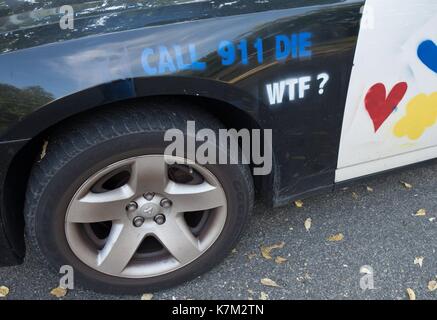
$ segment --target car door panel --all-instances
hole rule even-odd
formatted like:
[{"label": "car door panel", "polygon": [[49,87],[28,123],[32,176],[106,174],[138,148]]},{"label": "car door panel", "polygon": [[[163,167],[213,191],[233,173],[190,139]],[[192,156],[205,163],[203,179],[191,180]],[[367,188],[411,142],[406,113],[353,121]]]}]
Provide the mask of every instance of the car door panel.
[{"label": "car door panel", "polygon": [[407,0],[367,0],[360,31],[346,105],[342,131],[336,181],[339,182],[431,159],[437,157],[437,67],[437,2],[432,0],[411,1]]}]

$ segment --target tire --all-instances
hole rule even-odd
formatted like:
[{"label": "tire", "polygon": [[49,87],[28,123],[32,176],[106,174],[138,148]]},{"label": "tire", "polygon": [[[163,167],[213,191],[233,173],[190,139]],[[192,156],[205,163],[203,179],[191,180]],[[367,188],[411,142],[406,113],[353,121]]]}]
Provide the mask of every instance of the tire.
[{"label": "tire", "polygon": [[[239,165],[192,164],[194,169],[189,172],[201,180],[195,187],[207,183],[213,185],[215,190],[223,189],[225,202],[221,207],[202,211],[198,218],[202,223],[199,234],[195,234],[187,219],[187,213],[183,213],[183,230],[191,230],[195,238],[205,231],[208,246],[196,257],[197,251],[193,251],[193,261],[186,262],[187,256],[174,255],[174,232],[161,231],[166,241],[157,240],[163,247],[154,252],[150,243],[144,249],[141,241],[134,257],[125,268],[121,270],[119,259],[111,260],[108,253],[101,263],[83,259],[95,247],[99,258],[114,232],[119,220],[108,222],[76,223],[76,216],[85,212],[75,209],[76,203],[82,203],[84,198],[77,198],[80,192],[104,195],[112,188],[120,188],[119,176],[112,172],[108,181],[94,184],[93,189],[105,186],[105,190],[86,189],[91,177],[102,175],[104,171],[128,162],[148,163],[163,153],[168,143],[164,142],[164,132],[175,127],[185,133],[187,120],[196,120],[196,129],[205,128],[217,130],[225,127],[215,118],[190,105],[171,100],[149,102],[146,106],[136,102],[120,106],[110,107],[66,121],[50,135],[45,157],[36,163],[32,170],[27,191],[25,207],[26,235],[30,248],[41,260],[51,265],[57,273],[62,265],[71,265],[74,270],[75,285],[106,293],[136,293],[158,290],[175,286],[196,277],[212,268],[224,259],[237,242],[253,206],[253,183],[248,166]],[[168,213],[165,224],[158,225],[157,215],[153,217],[154,224],[149,216],[139,217],[146,222],[140,228],[124,225],[121,230],[137,231],[144,227],[159,228],[170,225],[172,215]],[[143,210],[140,214],[156,214],[158,210],[168,210],[155,204]],[[140,209],[129,214],[136,207],[128,206],[120,219],[131,219]],[[151,201],[163,201],[164,196],[155,193]],[[97,236],[96,226],[109,229]],[[132,178],[135,170],[130,168],[128,180],[142,181]],[[175,200],[172,208],[185,208]],[[120,249],[114,245],[110,249],[120,253]],[[208,233],[217,234],[213,242]],[[158,269],[152,273],[148,263]],[[171,250],[164,246],[168,242]],[[174,170],[183,170],[184,166]],[[148,170],[152,175],[155,170]],[[108,209],[108,214],[114,210]],[[105,261],[115,261],[113,264]],[[198,240],[199,247],[202,242]]]}]

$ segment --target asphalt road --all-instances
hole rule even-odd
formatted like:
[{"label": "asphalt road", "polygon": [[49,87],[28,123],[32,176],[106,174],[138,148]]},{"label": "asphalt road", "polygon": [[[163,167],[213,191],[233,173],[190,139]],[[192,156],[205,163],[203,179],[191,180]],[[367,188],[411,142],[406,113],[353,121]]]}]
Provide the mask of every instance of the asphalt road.
[{"label": "asphalt road", "polygon": [[[411,170],[371,180],[362,185],[307,199],[301,209],[291,204],[286,208],[271,209],[258,205],[242,240],[234,251],[223,263],[207,274],[174,289],[154,293],[153,299],[247,299],[251,297],[257,300],[263,291],[271,299],[407,299],[406,288],[413,289],[418,299],[437,299],[437,291],[430,292],[427,287],[430,280],[437,280],[437,218],[437,181],[437,165]],[[58,285],[59,276],[51,273],[31,255],[22,266],[0,269],[0,284],[10,288],[8,299],[57,299],[50,295],[50,290]],[[140,299],[140,296],[116,296],[97,294],[90,291],[76,289],[67,293],[66,299]],[[285,241],[284,248],[272,250],[273,258],[279,255],[289,260],[282,264],[263,258],[260,253],[260,246],[273,244]],[[374,289],[363,291],[360,287],[360,268],[366,264],[373,268]],[[269,278],[277,282],[280,288],[266,287],[260,283],[261,278]],[[328,237],[342,232],[344,239],[337,242],[327,241]],[[308,232],[304,226],[304,221],[311,217],[312,224]],[[414,216],[421,207],[427,210],[426,216]],[[414,263],[415,257],[423,257],[422,267]],[[413,185],[412,189],[405,188],[399,181],[405,181]],[[368,190],[367,186],[373,187],[373,192]]]}]

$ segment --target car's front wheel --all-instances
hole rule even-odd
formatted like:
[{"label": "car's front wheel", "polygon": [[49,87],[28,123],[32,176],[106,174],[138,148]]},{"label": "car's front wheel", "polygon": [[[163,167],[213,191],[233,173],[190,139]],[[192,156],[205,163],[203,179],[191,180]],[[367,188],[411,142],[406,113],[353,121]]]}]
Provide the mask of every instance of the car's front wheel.
[{"label": "car's front wheel", "polygon": [[140,106],[127,106],[123,108],[113,108],[70,121],[50,136],[45,157],[35,164],[30,179],[25,208],[27,236],[30,244],[58,270],[63,265],[72,265],[76,278],[84,286],[106,292],[136,292],[159,289],[175,285],[201,274],[219,262],[236,243],[251,209],[253,198],[253,187],[248,168],[241,165],[200,165],[190,159],[164,156],[165,145],[164,134],[168,129],[178,128],[184,131],[187,120],[197,120],[200,127],[216,130],[223,126],[215,119],[193,108],[183,108],[168,103],[164,105]]}]

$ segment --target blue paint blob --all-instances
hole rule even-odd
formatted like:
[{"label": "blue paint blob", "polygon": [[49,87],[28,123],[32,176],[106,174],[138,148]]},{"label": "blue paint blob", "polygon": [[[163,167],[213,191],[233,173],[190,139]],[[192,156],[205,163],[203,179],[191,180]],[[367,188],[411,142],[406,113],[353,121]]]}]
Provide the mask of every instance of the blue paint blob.
[{"label": "blue paint blob", "polygon": [[419,45],[417,52],[417,54],[420,60],[430,69],[436,73],[437,73],[437,47],[435,43],[431,40],[426,40]]}]

